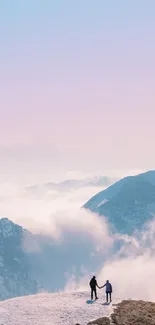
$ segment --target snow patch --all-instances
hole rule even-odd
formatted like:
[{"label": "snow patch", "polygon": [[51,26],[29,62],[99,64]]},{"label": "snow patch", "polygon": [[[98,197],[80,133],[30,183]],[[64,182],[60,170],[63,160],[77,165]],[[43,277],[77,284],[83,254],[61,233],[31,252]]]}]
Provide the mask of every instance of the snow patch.
[{"label": "snow patch", "polygon": [[[18,298],[10,299],[0,303],[0,319],[2,324],[9,325],[44,325],[74,325],[77,323],[85,325],[90,321],[97,319],[97,318],[106,316],[109,317],[113,310],[112,305],[106,306],[105,307],[104,302],[103,292],[100,291],[98,300],[92,304],[87,304],[87,302],[90,298],[90,292],[59,293],[51,294],[40,294]],[[114,299],[114,303],[117,303],[116,299]]]},{"label": "snow patch", "polygon": [[102,205],[103,205],[110,200],[105,199],[101,201],[97,206],[97,208],[101,206]]}]

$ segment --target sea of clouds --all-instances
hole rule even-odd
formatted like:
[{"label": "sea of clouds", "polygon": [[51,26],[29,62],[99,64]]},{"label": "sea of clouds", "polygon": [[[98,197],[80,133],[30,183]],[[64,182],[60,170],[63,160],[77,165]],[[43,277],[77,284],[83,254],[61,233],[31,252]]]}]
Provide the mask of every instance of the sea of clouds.
[{"label": "sea of clouds", "polygon": [[[101,218],[97,215],[80,208],[90,197],[105,187],[94,186],[94,183],[85,186],[83,181],[81,186],[75,182],[64,190],[64,183],[62,191],[61,185],[55,189],[53,185],[47,184],[42,184],[29,188],[19,186],[15,184],[2,184],[0,190],[0,217],[6,217],[28,229],[37,235],[35,243],[25,238],[24,246],[26,251],[38,252],[36,263],[36,270],[38,265],[42,265],[42,277],[38,276],[39,280],[45,282],[45,287],[49,285],[49,281],[51,281],[51,288],[61,290],[69,291],[76,290],[89,290],[88,283],[92,274],[96,274],[99,285],[103,285],[108,278],[113,284],[114,295],[121,299],[128,298],[155,300],[155,286],[154,282],[155,266],[155,222],[148,223],[141,232],[138,231],[131,236],[117,234],[112,234],[111,226],[104,217]],[[43,244],[37,234],[42,234],[42,239],[48,238],[48,246],[50,240],[50,257],[47,253],[47,246]],[[116,250],[116,246],[119,242],[119,249]],[[109,180],[109,184],[113,182],[113,180]],[[34,274],[37,271],[33,269]]]}]

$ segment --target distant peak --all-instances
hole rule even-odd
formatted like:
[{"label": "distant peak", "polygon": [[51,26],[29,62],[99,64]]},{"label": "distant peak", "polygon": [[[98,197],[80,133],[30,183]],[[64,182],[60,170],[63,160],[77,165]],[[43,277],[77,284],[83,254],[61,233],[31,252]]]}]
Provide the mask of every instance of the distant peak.
[{"label": "distant peak", "polygon": [[14,223],[12,221],[5,217],[4,217],[0,219],[0,222],[5,223]]},{"label": "distant peak", "polygon": [[7,218],[1,218],[0,221],[0,235],[3,235],[4,237],[8,237],[13,235],[14,233],[14,229],[17,227],[19,227],[12,222],[12,221]]}]

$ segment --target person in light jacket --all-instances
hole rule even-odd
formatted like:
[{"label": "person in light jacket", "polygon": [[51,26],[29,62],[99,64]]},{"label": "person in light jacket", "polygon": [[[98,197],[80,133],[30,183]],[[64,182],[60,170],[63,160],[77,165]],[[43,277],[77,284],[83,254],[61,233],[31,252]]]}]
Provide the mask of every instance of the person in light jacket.
[{"label": "person in light jacket", "polygon": [[110,303],[112,300],[112,286],[110,282],[109,281],[108,279],[105,284],[101,287],[100,288],[106,287],[106,300],[108,304],[108,298],[110,298]]}]

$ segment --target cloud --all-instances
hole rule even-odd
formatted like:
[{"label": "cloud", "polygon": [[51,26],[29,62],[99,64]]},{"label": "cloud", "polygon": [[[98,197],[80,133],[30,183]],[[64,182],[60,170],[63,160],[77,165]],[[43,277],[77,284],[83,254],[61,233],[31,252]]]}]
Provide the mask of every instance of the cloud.
[{"label": "cloud", "polygon": [[[78,188],[74,187],[64,191],[59,190],[42,186],[34,191],[28,191],[27,188],[8,183],[0,186],[0,205],[1,217],[7,217],[27,228],[36,234],[41,233],[46,237],[46,241],[33,237],[25,236],[23,244],[25,251],[30,253],[37,252],[38,254],[34,261],[38,268],[43,264],[42,276],[38,275],[40,283],[45,282],[45,287],[48,287],[52,277],[53,281],[51,285],[60,290],[64,288],[65,291],[74,290],[89,290],[88,285],[91,275],[96,273],[99,284],[103,284],[107,278],[113,283],[114,295],[121,299],[128,298],[155,300],[155,287],[154,283],[155,265],[155,222],[147,223],[142,232],[137,231],[133,236],[122,235],[118,233],[111,235],[111,225],[108,224],[105,218],[101,218],[97,215],[79,208],[93,195],[100,191],[102,187],[87,186]],[[51,241],[50,254],[45,253],[44,247],[48,242],[49,237]]]},{"label": "cloud", "polygon": [[[103,285],[108,278],[111,281],[113,285],[114,296],[120,299],[143,299],[148,300],[155,301],[155,285],[154,281],[155,267],[155,245],[154,241],[155,229],[155,221],[148,223],[145,227],[145,229],[134,236],[122,236],[118,234],[115,236],[115,240],[121,239],[123,244],[121,246],[120,250],[114,253],[109,255],[100,269],[97,274],[97,277],[99,285]],[[87,273],[79,278],[74,275],[71,278],[66,284],[65,291],[72,290],[88,290],[88,285],[91,273]]]},{"label": "cloud", "polygon": [[[67,236],[73,243],[76,236],[81,236],[85,237],[88,246],[92,247],[92,243],[94,246],[93,251],[89,251],[89,255],[93,256],[96,250],[101,251],[103,242],[104,244],[104,248],[110,245],[112,240],[109,236],[109,226],[104,218],[101,219],[96,215],[90,212],[80,208],[90,197],[103,188],[99,187],[89,186],[77,188],[76,187],[67,191],[55,190],[43,185],[36,187],[32,191],[24,187],[11,183],[9,184],[1,184],[0,192],[2,199],[0,202],[0,218],[5,217],[10,219],[35,234],[40,234],[50,236],[54,240],[59,242],[63,241],[67,241]],[[40,249],[40,244],[35,241],[39,239],[29,238],[28,233],[24,240],[24,249],[32,250],[32,245],[34,251]],[[31,241],[31,245],[27,244]]]},{"label": "cloud", "polygon": [[112,241],[112,239],[109,235],[109,228],[105,218],[100,218],[99,216],[84,209],[73,209],[75,210],[64,211],[66,210],[59,211],[52,215],[51,222],[55,229],[55,234],[57,238],[61,237],[64,233],[68,232],[73,233],[85,233],[89,236],[95,239],[98,244],[101,243],[107,246],[107,245],[111,245]]},{"label": "cloud", "polygon": [[75,187],[71,189],[64,191],[57,189],[52,189],[47,186],[41,185],[31,191],[24,187],[13,184],[5,186],[5,192],[3,192],[3,184],[1,184],[1,195],[3,199],[0,203],[0,217],[6,217],[32,232],[33,236],[25,231],[23,243],[23,248],[28,257],[31,266],[32,278],[36,278],[39,283],[49,290],[60,290],[64,289],[67,280],[66,275],[70,276],[74,271],[77,276],[81,276],[85,270],[86,274],[90,270],[96,270],[112,244],[112,239],[109,235],[110,229],[105,219],[100,219],[99,216],[90,212],[80,208],[90,197],[100,190],[104,187],[87,186]]},{"label": "cloud", "polygon": [[[30,188],[20,186],[16,184],[8,183],[1,184],[0,189],[0,217],[6,217],[30,230],[37,232],[41,229],[46,232],[49,226],[51,234],[64,225],[66,220],[66,224],[72,223],[72,219],[76,219],[77,212],[82,205],[93,195],[104,188],[100,186],[92,186],[90,181],[89,184],[85,179],[83,183],[76,185],[77,180],[72,180],[71,187],[67,187],[63,192],[61,189],[62,182],[58,183],[59,185],[54,188],[49,184],[43,184]],[[77,218],[75,224],[77,228],[80,227],[82,217]],[[92,217],[91,216],[90,221],[91,223]],[[85,220],[89,218],[86,217]]]},{"label": "cloud", "polygon": [[72,278],[80,277],[84,274],[87,274],[89,270],[96,270],[112,245],[113,241],[112,237],[109,235],[110,231],[108,224],[104,218],[100,219],[98,215],[91,213],[83,209],[79,209],[60,211],[58,211],[54,214],[53,213],[47,227],[42,221],[42,225],[34,223],[34,228],[36,233],[40,233],[41,235],[33,237],[26,233],[24,237],[23,246],[25,252],[29,254],[31,267],[34,277],[43,285],[45,289],[57,291],[58,290],[63,290],[67,281]]},{"label": "cloud", "polygon": [[137,299],[142,299],[155,300],[155,286],[153,281],[155,269],[155,264],[154,257],[148,252],[143,252],[143,254],[139,256],[130,256],[122,259],[114,260],[111,262],[107,262],[104,267],[100,272],[98,276],[100,280],[104,282],[108,277],[112,281],[114,289],[114,294],[118,296],[119,298],[124,299],[128,298]]}]

